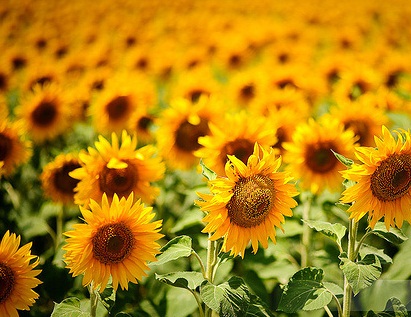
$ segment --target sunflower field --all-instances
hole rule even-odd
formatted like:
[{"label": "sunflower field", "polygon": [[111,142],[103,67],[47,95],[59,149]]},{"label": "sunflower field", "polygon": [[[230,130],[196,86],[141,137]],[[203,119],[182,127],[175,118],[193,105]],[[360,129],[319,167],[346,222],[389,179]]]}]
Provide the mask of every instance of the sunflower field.
[{"label": "sunflower field", "polygon": [[0,317],[180,317],[293,316],[304,317],[411,316],[411,7],[406,0],[379,1],[213,0],[107,0],[99,1],[1,0],[0,11]]}]

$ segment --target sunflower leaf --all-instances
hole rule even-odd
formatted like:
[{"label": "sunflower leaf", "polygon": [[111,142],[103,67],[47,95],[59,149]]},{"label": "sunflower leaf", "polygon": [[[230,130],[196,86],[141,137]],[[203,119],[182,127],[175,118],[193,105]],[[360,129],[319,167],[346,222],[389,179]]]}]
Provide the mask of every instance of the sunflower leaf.
[{"label": "sunflower leaf", "polygon": [[332,152],[339,161],[347,167],[350,167],[354,162],[354,161],[336,152],[332,150],[331,150]]},{"label": "sunflower leaf", "polygon": [[382,269],[380,260],[378,256],[374,254],[367,254],[361,261],[355,262],[351,261],[346,257],[340,256],[341,264],[340,262],[340,267],[347,279],[353,290],[354,295],[356,295],[362,290],[370,286],[380,277]]},{"label": "sunflower leaf", "polygon": [[179,236],[174,238],[161,248],[161,254],[157,256],[157,261],[150,263],[151,266],[160,265],[164,264],[171,261],[178,259],[182,257],[187,257],[191,255],[193,251],[192,246],[192,239],[188,236],[182,235],[184,236]]},{"label": "sunflower leaf", "polygon": [[206,177],[209,180],[213,180],[217,178],[217,174],[215,172],[205,165],[202,159],[200,159],[200,164],[202,168],[202,175]]},{"label": "sunflower leaf", "polygon": [[91,313],[87,311],[83,311],[80,306],[81,306],[81,300],[75,297],[70,297],[65,299],[60,303],[55,303],[54,309],[53,310],[51,314],[51,317],[89,317]]},{"label": "sunflower leaf", "polygon": [[98,294],[99,298],[100,301],[105,308],[110,312],[113,307],[115,303],[116,297],[116,293],[111,284],[108,284],[102,293],[95,292]]},{"label": "sunflower leaf", "polygon": [[285,287],[279,304],[278,309],[287,313],[294,313],[300,310],[309,311],[319,309],[329,304],[332,299],[332,293],[322,284],[323,274],[323,270],[315,267],[307,267],[297,272],[290,278],[289,282]]},{"label": "sunflower leaf", "polygon": [[206,305],[223,316],[232,317],[230,316],[267,317],[273,316],[262,300],[257,296],[251,293],[242,279],[233,275],[227,282],[218,285],[214,285],[207,281],[202,285],[200,295]]},{"label": "sunflower leaf", "polygon": [[361,257],[363,258],[368,254],[373,254],[377,256],[382,264],[392,263],[392,258],[386,254],[385,254],[383,249],[378,249],[372,246],[367,244],[363,244],[361,247],[360,252],[359,252]]},{"label": "sunflower leaf", "polygon": [[323,221],[309,220],[303,220],[309,227],[317,231],[322,233],[331,238],[340,246],[341,246],[341,241],[342,239],[345,235],[347,228],[343,225],[339,223],[334,223],[334,224],[327,222]]},{"label": "sunflower leaf", "polygon": [[409,237],[405,236],[401,230],[397,228],[392,228],[388,231],[385,226],[386,225],[382,222],[377,222],[372,232],[376,235],[394,244],[400,244],[407,240],[408,238]]},{"label": "sunflower leaf", "polygon": [[391,297],[387,302],[384,311],[375,313],[374,311],[368,311],[366,317],[407,317],[409,316],[407,307],[403,304],[402,304],[400,300],[394,297]]},{"label": "sunflower leaf", "polygon": [[164,274],[155,274],[155,278],[160,281],[169,285],[176,287],[184,288],[194,290],[198,287],[204,282],[204,278],[201,272],[193,272],[189,271],[187,272],[175,272]]}]

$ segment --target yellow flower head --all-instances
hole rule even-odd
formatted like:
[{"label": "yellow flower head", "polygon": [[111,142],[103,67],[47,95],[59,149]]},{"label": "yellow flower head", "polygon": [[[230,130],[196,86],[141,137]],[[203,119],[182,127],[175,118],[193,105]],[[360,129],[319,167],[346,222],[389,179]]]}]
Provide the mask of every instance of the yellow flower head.
[{"label": "yellow flower head", "polygon": [[268,248],[268,237],[275,243],[276,239],[276,227],[281,228],[281,224],[285,221],[284,216],[292,216],[292,209],[298,204],[292,197],[298,194],[294,185],[289,183],[291,179],[286,172],[277,172],[281,164],[281,158],[276,158],[272,148],[269,152],[255,142],[253,153],[245,164],[235,156],[229,155],[229,160],[225,166],[226,177],[219,177],[209,182],[212,194],[198,194],[202,200],[195,201],[207,214],[202,221],[207,223],[202,232],[213,233],[210,240],[224,239],[222,250],[231,254],[244,256],[245,249],[250,241],[254,252],[257,252],[259,242],[264,248]]},{"label": "yellow flower head", "polygon": [[90,203],[89,208],[80,208],[85,223],[74,225],[74,230],[66,232],[67,243],[63,248],[66,252],[64,256],[67,266],[74,277],[83,274],[83,286],[91,284],[95,289],[99,288],[100,292],[103,292],[111,275],[113,289],[117,290],[119,283],[121,288],[127,290],[129,282],[135,283],[147,274],[148,269],[147,262],[156,260],[155,255],[159,253],[160,246],[156,241],[164,235],[159,233],[162,224],[161,220],[151,222],[155,215],[152,211],[152,207],[145,207],[140,200],[134,203],[133,193],[128,198],[124,197],[120,199],[115,195],[110,205],[108,198],[104,193],[100,204],[93,200]]},{"label": "yellow flower head", "polygon": [[401,227],[404,220],[411,222],[411,216],[410,212],[411,206],[411,137],[409,131],[395,131],[396,139],[385,126],[382,126],[382,137],[375,137],[376,148],[366,147],[360,147],[356,148],[356,156],[361,163],[355,163],[348,169],[341,172],[344,178],[357,182],[356,184],[346,189],[342,194],[341,202],[346,203],[354,202],[348,210],[350,217],[358,221],[368,213],[370,227],[374,228],[375,224],[383,217],[387,230],[393,226]]},{"label": "yellow flower head", "polygon": [[19,248],[21,237],[7,231],[4,235],[0,243],[0,316],[19,317],[17,310],[29,310],[39,296],[33,289],[42,282],[35,277],[42,271],[33,269],[40,263],[38,257],[31,254],[31,242]]}]

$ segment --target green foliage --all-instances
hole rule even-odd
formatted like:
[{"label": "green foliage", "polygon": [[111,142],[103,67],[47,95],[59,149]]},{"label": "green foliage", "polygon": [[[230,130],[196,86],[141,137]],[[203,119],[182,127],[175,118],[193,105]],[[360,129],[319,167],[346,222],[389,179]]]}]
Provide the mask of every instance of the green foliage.
[{"label": "green foliage", "polygon": [[161,248],[161,254],[157,257],[157,261],[150,264],[154,266],[162,265],[170,261],[178,259],[182,257],[187,257],[191,255],[193,251],[192,246],[192,239],[187,236],[179,236],[174,238]]},{"label": "green foliage", "polygon": [[386,304],[384,311],[380,312],[368,311],[366,317],[406,317],[410,316],[409,309],[404,305],[398,299],[394,297],[391,297]]},{"label": "green foliage", "polygon": [[309,227],[315,229],[315,230],[320,232],[333,239],[338,245],[338,246],[342,247],[341,242],[345,235],[347,228],[343,225],[339,223],[334,223],[334,224],[327,222],[323,221],[307,220],[303,220]]}]

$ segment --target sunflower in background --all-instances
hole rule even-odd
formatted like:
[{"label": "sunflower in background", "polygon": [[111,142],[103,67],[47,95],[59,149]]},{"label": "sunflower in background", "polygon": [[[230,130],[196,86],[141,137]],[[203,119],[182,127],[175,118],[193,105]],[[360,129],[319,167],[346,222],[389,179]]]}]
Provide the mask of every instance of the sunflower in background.
[{"label": "sunflower in background", "polygon": [[64,204],[74,204],[74,188],[78,185],[78,180],[69,176],[69,173],[74,170],[81,167],[79,160],[77,156],[69,153],[70,154],[60,154],[51,162],[44,166],[43,170],[40,176],[42,186],[45,196],[50,198],[54,201]]},{"label": "sunflower in background", "polygon": [[281,224],[285,222],[284,216],[292,217],[292,208],[298,204],[292,197],[298,194],[294,185],[288,182],[292,180],[287,173],[278,171],[281,165],[281,158],[276,158],[273,149],[267,150],[255,143],[252,153],[245,164],[233,155],[228,155],[228,160],[225,166],[226,177],[218,177],[214,180],[209,181],[211,194],[198,193],[200,199],[196,203],[207,214],[202,220],[207,223],[202,232],[212,233],[210,240],[224,239],[222,251],[243,257],[246,248],[251,241],[253,253],[257,252],[259,243],[267,249],[269,237],[275,244],[276,240],[276,227],[282,229]]},{"label": "sunflower in background", "polygon": [[79,153],[81,167],[69,173],[70,176],[79,181],[75,189],[74,199],[76,204],[87,206],[91,198],[96,201],[100,201],[102,196],[105,192],[110,202],[115,194],[120,197],[128,197],[133,191],[136,199],[141,199],[147,203],[151,203],[159,193],[159,189],[151,184],[163,178],[165,171],[165,165],[160,157],[156,156],[157,149],[151,145],[147,145],[137,149],[137,139],[135,135],[131,136],[124,130],[121,136],[121,145],[117,135],[112,132],[111,144],[101,134],[95,144],[96,149],[89,147],[87,152],[83,151]]},{"label": "sunflower in background", "polygon": [[159,252],[160,246],[156,241],[163,237],[160,232],[162,224],[161,220],[151,222],[155,215],[152,211],[152,207],[147,207],[139,200],[135,202],[133,195],[119,199],[116,194],[111,200],[104,193],[100,204],[92,199],[88,208],[79,207],[85,223],[74,224],[74,230],[63,233],[67,236],[66,241],[64,259],[70,272],[74,276],[83,275],[83,286],[91,285],[93,289],[98,289],[101,293],[105,289],[110,277],[112,278],[112,286],[115,292],[119,286],[127,291],[129,282],[136,283],[147,275],[149,261],[156,261],[156,256]]},{"label": "sunflower in background", "polygon": [[339,172],[343,166],[337,159],[332,151],[339,153],[347,157],[352,157],[354,153],[355,136],[353,130],[345,130],[343,124],[337,119],[324,116],[315,121],[312,117],[305,123],[298,125],[292,136],[292,141],[283,143],[283,148],[285,149],[284,158],[285,168],[291,173],[293,177],[300,180],[299,184],[302,190],[308,190],[314,194],[319,194],[326,189],[332,192],[342,189],[342,178]]},{"label": "sunflower in background", "polygon": [[20,316],[17,310],[29,310],[39,296],[33,289],[38,286],[41,282],[37,277],[41,271],[33,269],[39,264],[39,258],[31,253],[31,249],[32,243],[25,244],[24,246],[20,247],[21,238],[14,233],[7,231],[3,236],[0,243],[0,316],[16,317]]},{"label": "sunflower in background", "polygon": [[341,172],[344,178],[357,182],[356,184],[346,189],[342,194],[341,202],[346,203],[353,203],[346,212],[350,212],[350,218],[358,221],[368,213],[369,228],[373,228],[378,221],[383,218],[387,231],[391,227],[395,227],[401,228],[404,220],[411,223],[411,217],[410,213],[411,203],[411,136],[409,131],[401,130],[394,132],[397,137],[396,139],[385,126],[382,126],[382,134],[375,138],[375,147],[357,147],[355,154],[360,163],[355,163],[348,169]]},{"label": "sunflower in background", "polygon": [[257,141],[263,147],[268,148],[275,144],[277,141],[275,128],[262,116],[251,116],[245,111],[232,114],[228,113],[220,120],[209,124],[210,130],[210,134],[199,138],[198,142],[203,147],[195,151],[194,155],[204,160],[205,164],[219,175],[224,175],[225,167],[227,160],[227,155],[231,155],[235,156],[245,164],[254,150],[254,145]]}]

